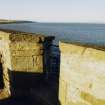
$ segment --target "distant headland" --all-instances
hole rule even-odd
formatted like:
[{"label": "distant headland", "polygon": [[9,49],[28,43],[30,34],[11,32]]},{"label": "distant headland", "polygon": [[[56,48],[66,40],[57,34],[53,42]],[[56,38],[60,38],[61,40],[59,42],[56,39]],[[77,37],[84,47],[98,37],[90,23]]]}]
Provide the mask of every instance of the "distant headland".
[{"label": "distant headland", "polygon": [[32,23],[34,21],[30,21],[18,20],[10,20],[4,19],[0,19],[0,24],[6,24],[19,23]]}]

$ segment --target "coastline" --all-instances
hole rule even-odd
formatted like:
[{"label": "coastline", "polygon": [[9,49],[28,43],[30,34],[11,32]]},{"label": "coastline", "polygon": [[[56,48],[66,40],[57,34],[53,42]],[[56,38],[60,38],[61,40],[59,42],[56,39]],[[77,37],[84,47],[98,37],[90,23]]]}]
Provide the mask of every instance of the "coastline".
[{"label": "coastline", "polygon": [[33,23],[33,21],[29,21],[19,20],[10,20],[0,19],[0,24],[7,24],[20,23]]}]

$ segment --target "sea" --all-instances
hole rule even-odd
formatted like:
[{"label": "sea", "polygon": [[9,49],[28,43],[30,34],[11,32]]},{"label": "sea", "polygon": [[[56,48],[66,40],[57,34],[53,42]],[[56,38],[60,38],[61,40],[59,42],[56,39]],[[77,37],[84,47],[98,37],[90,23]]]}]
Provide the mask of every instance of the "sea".
[{"label": "sea", "polygon": [[54,40],[53,44],[58,45],[59,43],[59,41],[67,40],[71,42],[79,42],[86,43],[99,44],[103,44],[104,46],[105,42],[105,24],[101,24],[89,23],[47,23],[33,22],[27,23],[26,21],[26,23],[4,24],[0,24],[0,29],[10,29],[20,31],[35,33],[40,33],[44,35],[51,36],[55,36],[55,40]]}]

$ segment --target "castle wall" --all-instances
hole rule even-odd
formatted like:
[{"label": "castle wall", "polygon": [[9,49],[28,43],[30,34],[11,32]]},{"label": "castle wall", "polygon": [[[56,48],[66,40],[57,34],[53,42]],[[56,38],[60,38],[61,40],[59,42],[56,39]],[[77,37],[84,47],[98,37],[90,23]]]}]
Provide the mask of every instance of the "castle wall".
[{"label": "castle wall", "polygon": [[61,103],[61,105],[105,105],[105,67],[105,53],[104,49],[100,50],[93,48],[91,47],[93,46],[88,47],[88,46],[77,45],[63,42],[60,42],[61,59],[60,68],[60,76],[59,83],[60,81],[59,90],[59,99]]},{"label": "castle wall", "polygon": [[[51,44],[54,37],[42,36],[44,35],[28,33],[12,31],[10,30],[4,30],[0,31],[0,53],[2,57],[1,60],[3,67],[3,76],[4,88],[2,89],[2,93],[0,93],[0,99],[2,99],[11,96],[11,94],[17,95],[15,94],[20,93],[22,93],[24,90],[29,92],[29,89],[34,88],[31,86],[36,85],[37,87],[39,80],[37,83],[36,81],[41,79],[43,75],[44,75],[46,66],[45,63],[44,59],[46,59],[45,53],[47,49],[46,50],[46,45],[45,43]],[[49,56],[48,54],[47,56]]]},{"label": "castle wall", "polygon": [[11,61],[10,56],[9,43],[9,39],[8,41],[9,34],[4,32],[1,32],[0,30],[0,52],[1,60],[2,68],[0,69],[3,69],[3,76],[2,74],[3,82],[4,86],[3,89],[1,89],[0,99],[6,98],[10,96],[10,85],[9,80],[10,82],[8,72],[8,68],[11,68]]},{"label": "castle wall", "polygon": [[11,62],[12,70],[17,71],[33,72],[35,72],[42,73],[43,71],[43,60],[44,50],[43,43],[38,43],[23,41],[25,42],[20,41],[18,42],[11,42],[9,45],[10,50]]}]

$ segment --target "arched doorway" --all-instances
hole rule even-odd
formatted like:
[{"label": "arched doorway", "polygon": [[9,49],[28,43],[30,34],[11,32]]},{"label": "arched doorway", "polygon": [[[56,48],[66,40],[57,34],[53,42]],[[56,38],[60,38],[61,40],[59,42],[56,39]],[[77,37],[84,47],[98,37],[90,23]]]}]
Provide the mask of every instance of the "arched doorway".
[{"label": "arched doorway", "polygon": [[0,53],[0,89],[3,89],[4,87],[3,75],[3,71],[2,60],[2,55]]}]

